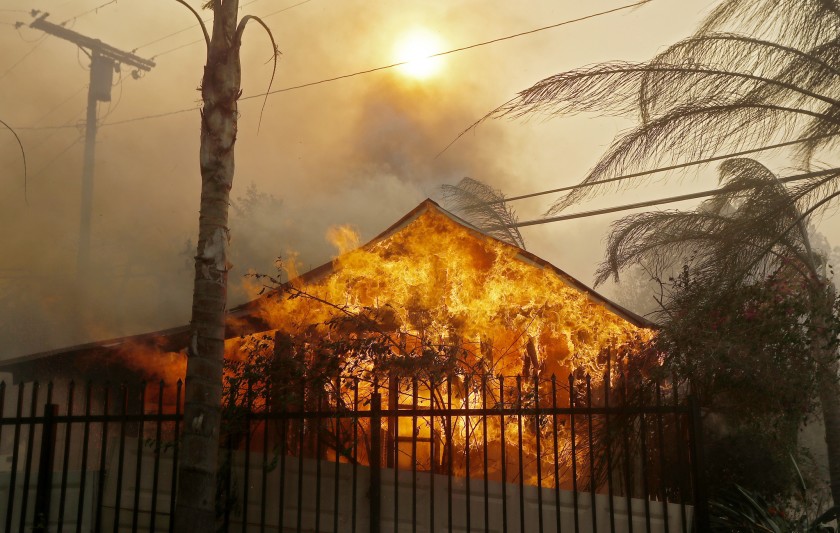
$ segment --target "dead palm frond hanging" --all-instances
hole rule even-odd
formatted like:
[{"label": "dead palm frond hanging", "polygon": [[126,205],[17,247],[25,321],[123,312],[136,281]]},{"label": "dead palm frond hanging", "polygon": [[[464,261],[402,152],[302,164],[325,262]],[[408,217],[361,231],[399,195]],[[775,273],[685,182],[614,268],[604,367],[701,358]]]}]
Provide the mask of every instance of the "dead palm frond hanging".
[{"label": "dead palm frond hanging", "polygon": [[596,283],[600,283],[611,277],[617,278],[622,270],[635,264],[653,265],[657,275],[665,275],[689,262],[697,281],[703,285],[721,287],[749,283],[770,273],[786,269],[809,281],[820,276],[807,233],[807,217],[798,209],[796,200],[802,191],[786,188],[769,169],[757,161],[746,158],[729,159],[720,166],[720,192],[691,211],[672,210],[634,214],[623,218],[613,224],[604,259],[597,272]]},{"label": "dead palm frond hanging", "polygon": [[465,176],[457,185],[441,185],[445,206],[482,231],[498,239],[523,249],[525,249],[524,239],[515,225],[519,221],[515,211],[506,203],[504,194],[500,190],[495,189],[480,181]]}]

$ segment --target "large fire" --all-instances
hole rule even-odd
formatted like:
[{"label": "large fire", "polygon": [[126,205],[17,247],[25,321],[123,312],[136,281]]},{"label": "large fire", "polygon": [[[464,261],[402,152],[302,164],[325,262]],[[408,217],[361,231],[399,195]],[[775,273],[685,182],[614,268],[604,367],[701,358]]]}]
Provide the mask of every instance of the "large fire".
[{"label": "large fire", "polygon": [[[607,303],[553,267],[518,248],[479,233],[427,202],[388,233],[361,248],[355,235],[342,227],[330,232],[340,252],[332,264],[297,277],[290,268],[291,281],[257,300],[251,308],[266,326],[265,331],[232,338],[225,343],[229,382],[256,360],[272,371],[273,384],[262,386],[266,394],[255,400],[257,407],[273,406],[299,408],[317,409],[310,398],[323,395],[335,407],[367,409],[374,379],[378,380],[384,409],[412,405],[416,386],[418,407],[478,408],[526,404],[569,406],[568,379],[571,373],[589,374],[596,389],[606,368],[605,349],[619,350],[650,338],[651,331],[629,321]],[[490,447],[507,448],[512,457],[518,451],[519,423],[524,421],[524,455],[536,458],[536,434],[550,443],[556,422],[538,424],[532,419],[502,421],[497,417],[453,417],[452,444],[457,456],[468,454],[486,437]],[[416,458],[421,468],[442,468],[445,456],[442,420],[419,416],[415,428],[410,417],[386,422],[391,447],[401,451],[414,438],[420,439]],[[567,464],[569,438],[561,421],[556,427]],[[490,477],[499,477],[499,457],[489,457]],[[528,483],[537,483],[533,460],[524,476]],[[455,474],[465,474],[461,463],[449,464]],[[280,384],[302,394],[278,393]],[[546,472],[552,472],[551,457],[543,457]],[[556,378],[557,394],[551,398],[551,377]],[[516,379],[499,380],[499,376],[522,376],[518,385]],[[552,477],[547,475],[542,482],[551,485]]]},{"label": "large fire", "polygon": [[[259,313],[272,328],[293,335],[340,315],[372,309],[387,310],[389,332],[413,339],[422,338],[461,348],[474,372],[492,375],[557,375],[559,380],[566,377],[571,369],[582,369],[596,377],[603,374],[603,363],[597,357],[606,347],[622,345],[650,335],[649,330],[637,327],[565,280],[552,267],[535,262],[519,249],[468,229],[437,209],[427,209],[403,227],[365,247],[342,253],[333,261],[333,270],[320,279],[292,281],[307,297],[262,299]],[[336,331],[324,330],[325,335],[336,335]],[[346,232],[335,233],[346,240]]]},{"label": "large fire", "polygon": [[[502,393],[506,407],[540,398],[540,405],[568,406],[568,377],[572,371],[590,374],[596,387],[605,371],[604,350],[610,348],[618,349],[651,336],[650,330],[634,325],[557,270],[517,248],[469,229],[438,209],[429,207],[367,246],[358,248],[356,236],[342,229],[331,232],[340,252],[330,268],[294,279],[282,291],[260,300],[258,311],[270,331],[228,341],[228,357],[236,361],[267,353],[359,379],[359,399],[368,402],[374,377],[379,380],[384,408],[412,405],[412,380],[419,380],[417,406],[447,407],[451,397],[451,408],[481,408],[484,401],[489,407],[498,406]],[[389,432],[390,444],[405,452],[399,456],[409,458],[411,435],[423,440],[437,440],[439,448],[432,458],[430,444],[419,444],[416,457],[421,468],[440,468],[446,460],[442,421],[418,416],[416,429],[409,418],[401,418]],[[499,418],[455,417],[452,430],[456,457],[483,441],[485,431],[491,447],[513,446],[508,453],[516,454],[519,426],[509,420],[503,431]],[[318,387],[329,391],[333,402],[348,406],[354,403],[349,380],[339,384],[324,378]],[[526,421],[524,449],[525,456],[536,456],[535,423]],[[550,443],[552,424],[543,424],[541,439]],[[502,387],[497,376],[522,376],[520,387],[510,378]],[[537,483],[532,460],[525,481]],[[551,399],[550,376],[556,376],[557,396]],[[490,457],[490,467],[498,477],[499,457]],[[451,465],[455,473],[464,474],[462,462]],[[546,472],[551,471],[550,458],[543,457]],[[568,447],[568,436],[561,435],[561,441]],[[543,483],[553,483],[551,475]]]}]

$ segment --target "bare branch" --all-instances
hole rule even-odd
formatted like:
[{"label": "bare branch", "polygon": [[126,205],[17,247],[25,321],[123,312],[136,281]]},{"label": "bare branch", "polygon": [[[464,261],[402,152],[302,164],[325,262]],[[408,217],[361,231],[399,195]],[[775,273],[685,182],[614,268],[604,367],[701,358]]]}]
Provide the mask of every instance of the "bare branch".
[{"label": "bare branch", "polygon": [[209,53],[210,43],[210,37],[205,24],[196,10],[189,5],[185,0],[175,0],[179,3],[185,6],[195,17],[198,22],[203,34],[205,41],[206,49]]},{"label": "bare branch", "polygon": [[235,37],[237,46],[241,46],[242,38],[246,25],[249,20],[253,20],[262,26],[265,30],[270,38],[273,50],[273,68],[271,78],[267,89],[265,95],[259,118],[257,131],[259,132],[262,118],[267,101],[275,76],[277,68],[278,58],[281,53],[275,41],[271,30],[263,20],[256,16],[250,15],[246,15],[240,20]]},{"label": "bare branch", "polygon": [[22,157],[24,173],[24,196],[25,202],[28,206],[27,185],[27,169],[26,156],[24,148],[22,142],[20,138],[13,128],[4,121],[0,120],[0,124],[10,131],[15,138],[20,149]]}]

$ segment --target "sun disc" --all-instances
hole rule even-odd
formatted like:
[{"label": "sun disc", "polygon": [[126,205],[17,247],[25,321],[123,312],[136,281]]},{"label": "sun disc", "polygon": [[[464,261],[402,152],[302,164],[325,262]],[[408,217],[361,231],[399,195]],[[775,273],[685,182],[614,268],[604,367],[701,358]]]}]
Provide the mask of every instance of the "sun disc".
[{"label": "sun disc", "polygon": [[398,68],[402,73],[413,78],[423,79],[433,75],[439,71],[443,63],[443,58],[435,55],[443,50],[442,41],[438,36],[428,30],[420,29],[415,29],[403,35],[396,45],[394,51],[394,60],[398,63],[404,63]]}]

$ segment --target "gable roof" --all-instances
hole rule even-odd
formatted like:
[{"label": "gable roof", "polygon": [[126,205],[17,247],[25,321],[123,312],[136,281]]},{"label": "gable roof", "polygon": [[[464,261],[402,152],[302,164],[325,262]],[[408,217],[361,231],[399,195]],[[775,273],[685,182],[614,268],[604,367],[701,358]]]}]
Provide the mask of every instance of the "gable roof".
[{"label": "gable roof", "polygon": [[[43,372],[49,371],[53,373],[62,368],[72,368],[77,355],[105,355],[126,346],[149,346],[165,352],[176,352],[185,348],[189,338],[189,324],[168,329],[99,341],[22,356],[0,362],[0,371],[14,373],[16,381],[24,380],[17,375],[22,371],[34,379]],[[442,207],[431,199],[426,199],[395,223],[360,248],[368,249],[398,233],[425,213],[431,210],[446,217],[477,237],[492,240],[515,251],[516,258],[537,268],[546,269],[558,276],[565,284],[585,294],[590,301],[603,307],[633,325],[642,328],[652,329],[656,327],[654,323],[611,301],[554,265],[535,255],[486,233]],[[258,312],[262,301],[266,296],[261,297],[231,308],[228,312],[226,328],[226,339],[270,329]],[[336,261],[330,261],[300,275],[295,282],[314,283],[336,271]]]}]

